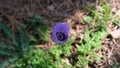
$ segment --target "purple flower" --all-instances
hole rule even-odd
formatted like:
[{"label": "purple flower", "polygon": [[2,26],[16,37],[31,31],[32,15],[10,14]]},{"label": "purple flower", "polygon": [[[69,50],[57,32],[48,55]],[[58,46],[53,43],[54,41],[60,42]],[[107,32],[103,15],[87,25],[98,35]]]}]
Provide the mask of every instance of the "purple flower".
[{"label": "purple flower", "polygon": [[57,23],[53,28],[52,32],[52,36],[55,42],[61,44],[67,42],[67,41],[69,37],[69,27],[66,22],[61,22],[63,23]]}]

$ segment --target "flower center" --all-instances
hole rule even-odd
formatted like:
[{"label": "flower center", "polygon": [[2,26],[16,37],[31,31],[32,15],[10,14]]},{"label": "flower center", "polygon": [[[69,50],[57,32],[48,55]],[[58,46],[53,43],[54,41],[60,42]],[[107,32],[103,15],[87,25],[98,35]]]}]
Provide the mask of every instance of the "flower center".
[{"label": "flower center", "polygon": [[58,40],[63,41],[65,40],[65,34],[61,32],[57,32],[56,35],[58,39]]}]

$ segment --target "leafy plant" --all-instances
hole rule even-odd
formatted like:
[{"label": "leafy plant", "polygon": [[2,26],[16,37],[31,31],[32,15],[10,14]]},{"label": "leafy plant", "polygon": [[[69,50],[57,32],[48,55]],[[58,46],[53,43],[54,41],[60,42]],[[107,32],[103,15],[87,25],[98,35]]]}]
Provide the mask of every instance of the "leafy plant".
[{"label": "leafy plant", "polygon": [[111,68],[119,68],[119,64],[117,63],[113,63],[111,66]]},{"label": "leafy plant", "polygon": [[27,31],[30,38],[30,42],[33,44],[44,42],[48,41],[47,40],[47,37],[46,36],[48,33],[49,28],[48,24],[44,24],[43,22],[43,18],[41,16],[37,15],[35,15],[34,17],[33,15],[33,19],[27,26]]},{"label": "leafy plant", "polygon": [[[85,32],[85,36],[84,43],[80,45],[77,49],[78,55],[75,57],[79,59],[77,60],[75,65],[71,66],[73,61],[74,61],[73,59],[69,60],[67,59],[70,57],[72,57],[72,52],[71,54],[72,48],[71,44],[74,42],[70,40],[66,43],[64,44],[58,44],[46,50],[42,49],[37,50],[33,49],[30,49],[30,51],[20,59],[15,62],[15,65],[12,65],[18,68],[25,67],[31,67],[35,68],[37,67],[50,68],[52,67],[57,68],[61,66],[70,68],[71,67],[71,68],[75,66],[75,68],[77,67],[81,67],[86,65],[90,62],[95,61],[93,60],[98,60],[102,57],[98,57],[95,52],[96,51],[100,49],[101,44],[101,40],[105,37],[106,33],[106,32],[107,31],[103,30],[93,33],[91,32],[93,31],[89,31],[89,30]],[[67,62],[62,62],[65,61]],[[65,63],[67,64],[64,64]]]},{"label": "leafy plant", "polygon": [[55,46],[50,48],[51,49],[45,50],[41,49],[37,50],[33,48],[29,50],[30,51],[26,54],[20,59],[15,62],[15,64],[11,65],[18,68],[32,67],[35,68],[39,67],[46,68],[54,68],[52,67],[57,68],[61,66],[59,65],[62,65],[66,67],[70,67],[71,66],[62,63],[63,57],[62,59],[61,54],[65,54],[67,56],[71,55],[70,54],[71,47],[70,49],[71,45],[70,47],[71,41],[68,41],[68,42],[64,44],[56,45]]},{"label": "leafy plant", "polygon": [[[89,23],[90,27],[91,25],[90,29],[85,32],[85,34],[84,43],[79,47],[78,48],[78,53],[82,55],[78,56],[79,61],[77,62],[77,66],[79,66],[79,67],[87,65],[89,62],[93,62],[95,60],[100,60],[100,56],[97,56],[95,52],[95,51],[99,51],[97,50],[101,49],[101,42],[104,37],[105,39],[106,34],[107,36],[107,31],[106,27],[107,28],[109,23],[110,23],[111,18],[112,20],[112,16],[110,14],[110,10],[111,12],[110,8],[107,3],[101,0],[101,1],[100,5],[97,5],[90,9],[85,7],[84,10],[90,12],[90,15],[84,17],[84,21],[88,23]],[[92,25],[93,24],[95,25]]]},{"label": "leafy plant", "polygon": [[[47,34],[48,30],[48,25],[44,25],[42,24],[41,26],[42,18],[40,16],[36,16],[33,18],[34,22],[33,21],[28,24],[21,24],[19,25],[19,29],[16,31],[12,31],[11,28],[8,27],[6,23],[2,22],[4,23],[0,23],[0,31],[2,32],[1,34],[4,39],[3,41],[0,41],[0,56],[4,56],[8,57],[8,60],[2,63],[1,67],[3,68],[6,67],[2,65],[7,64],[6,65],[8,64],[15,61],[16,60],[22,57],[28,52],[29,48],[30,47],[35,44],[35,43],[32,43],[31,39],[33,39],[31,36],[35,36],[38,35],[38,40],[36,38],[34,39],[37,40],[36,42],[37,43],[41,41],[39,40],[43,40],[40,42],[45,41],[47,41],[46,38],[46,36],[43,36]],[[43,32],[43,34],[42,36],[39,32],[40,30],[42,34]],[[29,28],[31,29],[35,29],[33,30],[29,30]]]},{"label": "leafy plant", "polygon": [[96,55],[95,51],[98,51],[101,47],[101,41],[106,35],[107,34],[105,30],[100,30],[102,31],[94,32],[96,33],[88,31],[85,32],[85,36],[84,43],[80,46],[78,48],[78,55],[79,53],[78,60],[80,61],[77,62],[77,66],[79,66],[79,67],[87,65],[89,62],[92,62],[96,60],[100,60],[101,57]]},{"label": "leafy plant", "polygon": [[[88,16],[84,16],[84,21],[88,23],[89,23],[91,27],[94,27],[93,28],[97,26],[98,27],[100,27],[106,29],[106,28],[110,22],[111,19],[112,21],[112,17],[110,13],[111,11],[111,9],[109,5],[108,5],[106,1],[100,0],[100,5],[93,6],[92,8],[83,7],[84,11],[89,12],[89,15]],[[91,26],[91,25],[93,25],[95,26]]]},{"label": "leafy plant", "polygon": [[[0,53],[2,57],[2,55],[5,56],[3,55],[7,56],[11,56],[12,57],[16,55],[20,55],[19,56],[25,53],[27,49],[28,44],[29,46],[28,40],[29,38],[25,35],[23,31],[25,30],[20,29],[16,32],[11,32],[13,31],[9,29],[11,28],[6,27],[8,26],[4,24],[6,23],[1,23],[1,27],[3,24],[3,28],[0,29],[4,32],[2,33],[5,34],[6,38],[5,39],[6,41],[1,42],[0,49],[1,47],[0,52],[2,53]],[[6,42],[7,41],[9,42]]]}]

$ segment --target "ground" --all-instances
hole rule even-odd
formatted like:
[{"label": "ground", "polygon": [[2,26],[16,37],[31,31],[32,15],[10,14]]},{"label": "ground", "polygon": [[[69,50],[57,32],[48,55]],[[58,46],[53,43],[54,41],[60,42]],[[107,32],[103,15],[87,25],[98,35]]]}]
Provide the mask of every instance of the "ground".
[{"label": "ground", "polygon": [[[90,14],[85,12],[84,12],[82,8],[80,7],[86,7],[90,8],[94,6],[95,4],[99,4],[100,3],[95,0],[60,0],[62,1],[56,0],[0,0],[0,21],[3,22],[3,21],[8,22],[8,26],[11,27],[12,30],[17,31],[18,27],[20,23],[19,21],[20,19],[24,19],[25,21],[31,21],[32,17],[36,14],[39,14],[44,17],[44,24],[50,24],[50,27],[54,27],[52,26],[55,25],[56,22],[60,22],[65,21],[69,24],[71,30],[70,34],[71,34],[72,39],[76,40],[77,38],[77,41],[82,41],[83,37],[84,39],[83,31],[84,31],[89,28],[90,28],[90,25],[84,23],[83,18],[83,16]],[[89,64],[88,68],[110,68],[111,64],[115,63],[119,65],[120,67],[120,38],[117,39],[112,37],[108,31],[108,34],[103,40],[101,44],[102,44],[102,49],[97,53],[105,57],[99,62],[94,62]],[[113,0],[115,1],[110,0],[109,3],[112,9],[111,8],[113,14],[120,14],[120,0]],[[116,29],[120,28],[120,26],[117,26],[112,23],[108,28],[108,30],[113,31]],[[7,58],[1,56],[0,61],[2,61]],[[48,44],[53,44],[55,43],[51,41],[51,39],[50,38]],[[27,23],[29,22],[25,22]],[[38,43],[37,45],[39,45]]]}]

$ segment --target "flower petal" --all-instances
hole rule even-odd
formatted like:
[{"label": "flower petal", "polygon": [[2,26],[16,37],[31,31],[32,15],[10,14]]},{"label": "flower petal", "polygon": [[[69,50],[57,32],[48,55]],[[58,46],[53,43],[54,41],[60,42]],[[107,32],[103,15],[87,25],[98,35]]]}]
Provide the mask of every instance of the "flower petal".
[{"label": "flower petal", "polygon": [[[58,43],[64,43],[68,40],[69,34],[69,27],[66,22],[61,22],[63,23],[57,23],[53,28],[52,32],[52,36],[55,42]],[[56,35],[58,32],[63,33],[65,37],[63,40],[60,40],[58,36]]]}]

